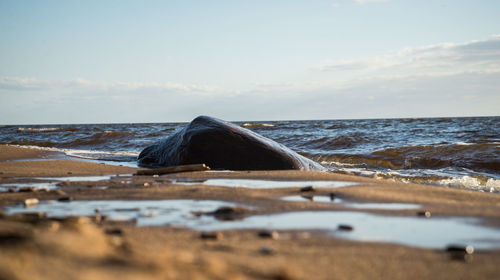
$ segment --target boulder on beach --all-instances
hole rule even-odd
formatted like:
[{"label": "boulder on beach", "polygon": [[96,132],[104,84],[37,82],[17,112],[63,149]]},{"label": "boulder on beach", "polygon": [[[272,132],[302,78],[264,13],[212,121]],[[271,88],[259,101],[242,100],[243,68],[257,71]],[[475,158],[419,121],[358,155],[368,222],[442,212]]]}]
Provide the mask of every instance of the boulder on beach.
[{"label": "boulder on beach", "polygon": [[206,116],[199,116],[180,131],[144,149],[138,157],[139,166],[152,168],[204,163],[213,169],[238,170],[325,170],[321,165],[296,153],[283,145],[249,130],[219,119]]}]

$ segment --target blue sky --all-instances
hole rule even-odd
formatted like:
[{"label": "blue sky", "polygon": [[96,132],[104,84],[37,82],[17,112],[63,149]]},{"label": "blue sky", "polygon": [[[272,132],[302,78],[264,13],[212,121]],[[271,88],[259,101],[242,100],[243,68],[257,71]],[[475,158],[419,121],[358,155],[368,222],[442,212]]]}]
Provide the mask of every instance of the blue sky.
[{"label": "blue sky", "polygon": [[470,0],[333,0],[175,1],[10,1],[0,0],[0,124],[142,122],[163,122],[186,121],[203,114],[231,120],[326,119],[500,115],[500,1]]}]

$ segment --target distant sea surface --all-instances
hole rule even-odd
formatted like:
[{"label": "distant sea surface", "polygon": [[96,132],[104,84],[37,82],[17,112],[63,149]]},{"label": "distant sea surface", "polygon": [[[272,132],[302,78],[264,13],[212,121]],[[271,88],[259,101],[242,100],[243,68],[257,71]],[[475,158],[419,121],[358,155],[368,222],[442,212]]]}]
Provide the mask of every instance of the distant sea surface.
[{"label": "distant sea surface", "polygon": [[[286,146],[307,157],[320,163],[333,172],[381,178],[387,178],[398,181],[430,184],[445,187],[470,189],[487,192],[500,192],[500,117],[475,117],[471,118],[432,118],[396,119],[338,120],[281,121],[257,122],[234,122],[241,126],[247,128]],[[68,156],[81,159],[132,166],[136,165],[136,157],[143,148],[180,130],[187,123],[130,123],[122,124],[25,125],[0,126],[0,143],[21,146],[33,146],[44,149],[64,152]]]}]

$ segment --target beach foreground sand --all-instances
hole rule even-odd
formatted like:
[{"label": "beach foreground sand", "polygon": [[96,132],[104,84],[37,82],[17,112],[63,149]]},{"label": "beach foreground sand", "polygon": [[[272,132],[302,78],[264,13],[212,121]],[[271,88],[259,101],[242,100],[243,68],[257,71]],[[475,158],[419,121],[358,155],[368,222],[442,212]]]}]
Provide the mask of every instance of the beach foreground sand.
[{"label": "beach foreground sand", "polygon": [[[497,279],[500,274],[500,250],[477,250],[472,254],[450,252],[445,249],[427,249],[387,243],[348,241],[319,231],[305,230],[278,230],[276,234],[252,229],[219,231],[204,235],[199,231],[177,226],[162,226],[140,227],[129,221],[112,221],[97,213],[89,217],[49,218],[38,212],[36,207],[27,214],[1,214],[0,220],[0,279],[289,279]],[[75,180],[59,183],[57,189],[0,192],[0,208],[20,204],[31,197],[42,201],[62,199],[81,200],[137,200],[182,199],[217,200],[247,205],[244,215],[254,215],[295,211],[356,211],[391,216],[414,217],[427,211],[433,217],[472,217],[483,218],[483,224],[492,228],[500,228],[500,195],[428,186],[404,184],[381,180],[321,172],[281,171],[205,172],[178,173],[159,176],[131,176],[137,169],[133,168],[70,160],[53,160],[55,154],[28,149],[0,145],[0,184],[28,184],[37,182],[48,176],[117,175],[98,181]],[[306,192],[297,187],[255,189],[239,187],[207,186],[200,183],[209,178],[237,178],[290,180],[330,180],[356,183],[355,185],[339,188],[319,188]],[[313,203],[309,201],[283,201],[279,197],[306,194],[332,196],[358,202],[390,202],[420,204],[420,209],[387,210],[383,209],[353,209],[341,203]],[[175,180],[191,181],[190,185],[178,185]]]}]

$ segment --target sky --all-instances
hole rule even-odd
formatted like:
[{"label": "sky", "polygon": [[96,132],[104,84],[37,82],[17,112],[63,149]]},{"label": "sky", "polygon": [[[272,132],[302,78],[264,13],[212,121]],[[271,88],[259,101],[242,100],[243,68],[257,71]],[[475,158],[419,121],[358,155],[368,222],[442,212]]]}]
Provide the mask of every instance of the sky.
[{"label": "sky", "polygon": [[500,1],[494,0],[228,0],[174,0],[152,1],[111,0],[59,1],[0,0],[0,124],[114,123],[163,122],[189,121],[199,115],[207,115],[234,121],[425,117],[500,116]]}]

